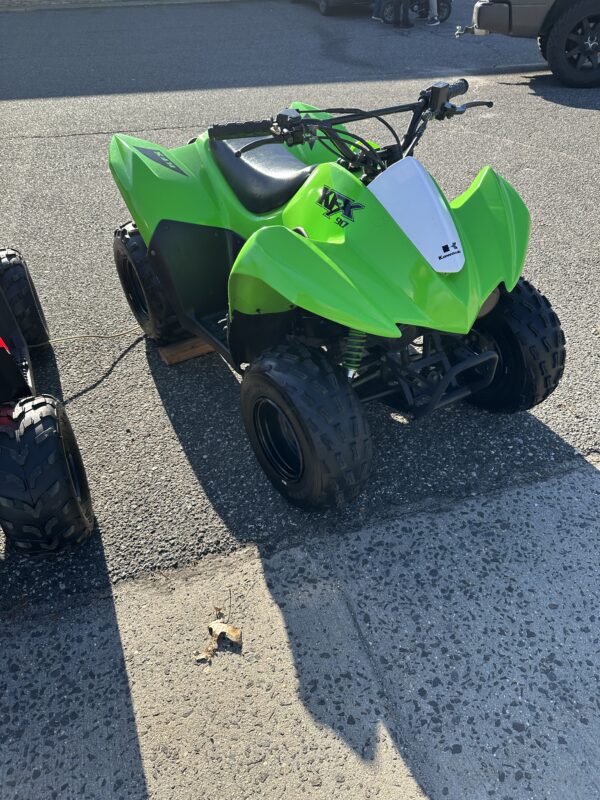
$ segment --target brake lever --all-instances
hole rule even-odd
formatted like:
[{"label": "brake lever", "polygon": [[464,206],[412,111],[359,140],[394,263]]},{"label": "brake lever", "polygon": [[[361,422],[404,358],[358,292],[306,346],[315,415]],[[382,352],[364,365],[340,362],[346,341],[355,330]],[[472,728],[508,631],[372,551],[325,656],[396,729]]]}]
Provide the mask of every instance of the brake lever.
[{"label": "brake lever", "polygon": [[449,119],[455,116],[464,114],[468,109],[476,107],[485,107],[492,108],[494,104],[493,101],[470,101],[459,106],[455,105],[450,102],[445,103],[439,113],[434,116],[439,120]]}]

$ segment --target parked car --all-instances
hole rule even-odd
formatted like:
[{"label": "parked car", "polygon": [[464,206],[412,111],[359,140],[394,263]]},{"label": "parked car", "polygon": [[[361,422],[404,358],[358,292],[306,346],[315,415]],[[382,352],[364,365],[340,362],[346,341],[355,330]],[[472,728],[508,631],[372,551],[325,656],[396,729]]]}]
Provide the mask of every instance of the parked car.
[{"label": "parked car", "polygon": [[467,33],[481,34],[496,33],[519,37],[537,38],[540,50],[555,75],[566,85],[576,87],[600,87],[600,0],[508,0],[478,0],[474,6],[472,26],[457,28],[457,36]]}]

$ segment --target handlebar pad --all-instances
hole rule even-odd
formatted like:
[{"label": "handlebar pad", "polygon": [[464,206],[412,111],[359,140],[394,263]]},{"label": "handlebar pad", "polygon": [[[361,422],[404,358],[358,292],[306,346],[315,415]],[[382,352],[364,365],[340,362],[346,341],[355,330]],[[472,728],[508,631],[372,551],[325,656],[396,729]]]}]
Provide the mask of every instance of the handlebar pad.
[{"label": "handlebar pad", "polygon": [[466,94],[469,89],[469,85],[467,79],[459,79],[455,84],[450,84],[449,89],[449,100],[457,96]]},{"label": "handlebar pad", "polygon": [[263,120],[239,123],[217,124],[208,129],[209,138],[213,140],[225,140],[235,138],[250,138],[256,136],[266,136],[271,133],[271,129],[274,123],[272,118]]}]

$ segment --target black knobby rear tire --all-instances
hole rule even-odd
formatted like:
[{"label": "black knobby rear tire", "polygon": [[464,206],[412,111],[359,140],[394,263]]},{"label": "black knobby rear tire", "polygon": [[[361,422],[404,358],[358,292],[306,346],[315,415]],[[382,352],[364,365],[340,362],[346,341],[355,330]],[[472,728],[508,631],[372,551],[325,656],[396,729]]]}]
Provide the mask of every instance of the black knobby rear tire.
[{"label": "black knobby rear tire", "polygon": [[558,318],[547,299],[527,281],[521,279],[511,293],[502,288],[500,298],[493,311],[476,322],[473,329],[486,345],[495,348],[499,355],[499,362],[491,385],[470,398],[470,402],[489,411],[511,413],[527,410],[544,401],[557,387],[564,371],[566,353],[565,348],[565,337]]},{"label": "black knobby rear tire", "polygon": [[[579,0],[568,7],[554,23],[546,39],[545,56],[553,73],[566,85],[581,88],[590,88],[600,86],[600,0]],[[593,49],[585,50],[584,43],[588,37],[595,42]],[[586,24],[591,29],[586,33],[582,26]],[[581,68],[577,69],[577,61],[581,56]]]},{"label": "black knobby rear tire", "polygon": [[11,249],[0,249],[0,287],[4,292],[10,307],[28,345],[41,345],[47,343],[49,339],[48,325],[25,260],[18,251]]},{"label": "black knobby rear tire", "polygon": [[177,316],[167,300],[158,277],[148,257],[146,246],[135,224],[130,222],[115,231],[113,249],[118,275],[129,306],[139,325],[147,336],[161,344],[175,343],[189,337],[180,325]]},{"label": "black knobby rear tire", "polygon": [[22,554],[31,555],[58,551],[73,547],[83,542],[91,533],[94,521],[91,499],[85,470],[72,428],[62,404],[51,396],[40,396],[22,400],[13,405],[0,405],[0,525],[11,547]]},{"label": "black knobby rear tire", "polygon": [[279,346],[257,358],[244,373],[241,389],[242,415],[247,434],[258,461],[277,490],[296,506],[309,510],[340,506],[352,500],[360,493],[368,478],[372,456],[372,443],[368,426],[358,397],[340,371],[329,363],[323,353],[295,344]]}]

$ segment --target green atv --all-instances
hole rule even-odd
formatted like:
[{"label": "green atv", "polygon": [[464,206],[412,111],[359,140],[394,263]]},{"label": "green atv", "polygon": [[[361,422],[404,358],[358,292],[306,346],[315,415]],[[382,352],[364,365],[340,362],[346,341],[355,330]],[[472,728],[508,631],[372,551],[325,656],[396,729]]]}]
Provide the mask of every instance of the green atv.
[{"label": "green atv", "polygon": [[47,346],[49,342],[48,326],[26,263],[18,250],[0,249],[0,526],[10,547],[21,554],[31,555],[58,551],[81,543],[91,534],[94,519],[87,477],[73,431],[62,403],[50,395],[37,395],[29,348]]},{"label": "green atv", "polygon": [[[293,504],[309,509],[341,504],[357,496],[367,482],[373,448],[362,405],[380,399],[406,416],[421,417],[464,398],[488,411],[512,413],[528,409],[544,400],[558,385],[565,363],[565,340],[558,318],[543,295],[520,277],[528,245],[530,217],[518,193],[489,167],[484,167],[464,194],[449,202],[413,153],[430,120],[447,120],[485,102],[453,104],[451,99],[468,91],[464,80],[453,85],[438,83],[421,93],[416,102],[368,112],[355,109],[319,109],[297,102],[271,120],[217,125],[186,145],[171,150],[127,135],[114,136],[109,150],[112,174],[135,222],[116,230],[113,252],[125,295],[138,322],[149,337],[165,344],[194,334],[205,338],[241,376],[242,418],[255,455],[274,486]],[[381,147],[346,129],[350,124],[373,118],[381,122],[393,138],[391,145]],[[412,117],[402,138],[385,118],[406,111]]]}]

